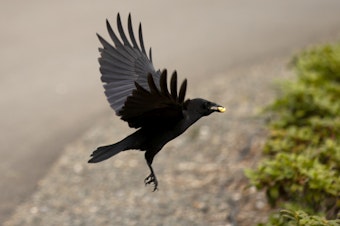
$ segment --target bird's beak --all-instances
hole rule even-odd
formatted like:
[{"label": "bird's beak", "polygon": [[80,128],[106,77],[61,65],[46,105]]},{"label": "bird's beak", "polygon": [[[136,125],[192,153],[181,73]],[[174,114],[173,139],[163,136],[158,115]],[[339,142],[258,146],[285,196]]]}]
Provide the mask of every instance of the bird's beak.
[{"label": "bird's beak", "polygon": [[226,111],[226,108],[225,108],[221,106],[212,106],[210,109],[214,111],[216,111],[222,113]]}]

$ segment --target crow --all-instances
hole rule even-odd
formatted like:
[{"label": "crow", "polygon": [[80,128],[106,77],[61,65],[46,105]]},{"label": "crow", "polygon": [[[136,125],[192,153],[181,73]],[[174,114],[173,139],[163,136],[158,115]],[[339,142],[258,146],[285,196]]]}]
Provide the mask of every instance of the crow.
[{"label": "crow", "polygon": [[98,34],[97,35],[103,48],[99,48],[100,56],[99,60],[101,76],[101,80],[104,84],[105,94],[110,105],[115,112],[120,118],[128,123],[129,127],[139,129],[119,142],[110,145],[98,147],[92,154],[89,163],[96,163],[107,159],[123,151],[133,149],[145,151],[145,156],[146,162],[150,170],[150,175],[146,177],[144,181],[145,185],[152,184],[155,192],[158,187],[158,182],[152,166],[153,158],[163,147],[167,143],[181,134],[203,116],[207,116],[214,112],[224,112],[225,108],[215,103],[200,98],[190,99],[185,99],[187,84],[187,79],[183,81],[178,92],[177,87],[177,73],[175,70],[170,79],[169,92],[167,78],[167,70],[155,70],[152,61],[151,47],[148,56],[145,50],[142,32],[141,22],[139,25],[139,46],[134,35],[131,19],[131,13],[128,17],[128,29],[129,41],[124,31],[119,13],[117,15],[117,26],[120,37],[119,39],[107,19],[106,24],[108,32],[115,46],[113,46]]}]

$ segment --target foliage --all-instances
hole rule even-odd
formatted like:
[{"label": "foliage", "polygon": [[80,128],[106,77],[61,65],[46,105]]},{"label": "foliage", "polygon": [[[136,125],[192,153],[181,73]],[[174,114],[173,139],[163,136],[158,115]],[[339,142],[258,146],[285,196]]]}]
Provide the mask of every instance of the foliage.
[{"label": "foliage", "polygon": [[259,224],[259,226],[336,226],[340,225],[340,218],[333,220],[328,220],[321,216],[314,215],[310,215],[305,212],[301,210],[282,210],[278,213],[275,213],[271,215],[267,222]]},{"label": "foliage", "polygon": [[327,220],[323,217],[313,215],[309,215],[303,211],[301,210],[296,211],[288,210],[281,210],[280,213],[282,217],[287,224],[285,225],[308,226],[338,226],[340,223],[340,219],[331,220]]},{"label": "foliage", "polygon": [[[263,150],[266,157],[255,170],[246,170],[246,174],[253,184],[259,189],[265,189],[269,203],[273,206],[284,206],[289,203],[311,214],[320,214],[330,219],[335,219],[340,210],[340,43],[315,48],[304,52],[292,61],[298,80],[284,83],[282,87],[282,96],[265,109],[270,113],[269,136]],[[284,224],[283,219],[273,215],[270,220],[277,223],[267,225],[326,225],[321,222],[326,222],[322,217],[310,216],[302,211],[283,211],[282,217],[291,219],[289,224]],[[319,224],[307,224],[302,222],[313,222],[318,220]]]}]

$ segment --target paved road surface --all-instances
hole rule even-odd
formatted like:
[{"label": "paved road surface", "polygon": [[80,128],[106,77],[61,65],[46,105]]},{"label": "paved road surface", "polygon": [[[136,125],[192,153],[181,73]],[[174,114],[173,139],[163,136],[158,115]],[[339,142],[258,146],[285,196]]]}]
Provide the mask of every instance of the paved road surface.
[{"label": "paved road surface", "polygon": [[40,1],[4,1],[0,9],[0,57],[1,61],[0,74],[0,115],[0,153],[2,157],[0,161],[0,223],[4,220],[18,204],[34,191],[36,184],[57,157],[64,146],[103,116],[109,116],[111,112],[104,98],[99,78],[98,65],[96,60],[98,43],[94,32],[98,32],[107,37],[105,29],[105,17],[114,22],[116,12],[120,12],[124,21],[128,12],[132,12],[134,22],[143,21],[144,37],[147,47],[152,43],[155,68],[167,67],[170,71],[176,68],[182,77],[199,77],[219,73],[236,64],[241,65],[270,57],[290,54],[307,45],[333,38],[340,32],[340,2],[332,0],[305,0],[297,1],[289,0],[278,2],[267,0],[245,1],[195,1],[191,3],[180,1],[163,2],[159,1],[104,1],[93,3],[85,1],[61,1],[52,2]]}]

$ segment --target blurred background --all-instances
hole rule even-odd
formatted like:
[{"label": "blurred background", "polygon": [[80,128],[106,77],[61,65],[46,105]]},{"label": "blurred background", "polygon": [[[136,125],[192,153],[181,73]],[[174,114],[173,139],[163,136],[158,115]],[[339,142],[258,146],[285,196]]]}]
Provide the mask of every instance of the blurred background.
[{"label": "blurred background", "polygon": [[[10,216],[15,207],[29,197],[35,190],[38,182],[58,158],[63,148],[100,120],[114,115],[104,97],[97,60],[99,43],[95,34],[96,32],[107,38],[105,19],[109,19],[115,29],[116,14],[120,11],[123,23],[131,11],[136,34],[140,20],[143,25],[144,40],[146,47],[152,46],[155,68],[166,68],[171,71],[176,69],[182,78],[186,77],[193,80],[207,79],[209,75],[222,73],[236,65],[244,66],[279,56],[290,55],[309,45],[337,37],[340,31],[340,2],[333,0],[269,1],[271,0],[239,1],[228,0],[224,1],[158,1],[154,0],[144,1],[37,1],[10,1],[2,0],[0,10],[0,56],[1,60],[0,73],[0,112],[1,116],[0,123],[0,223]],[[90,155],[90,150],[83,155]]]}]

